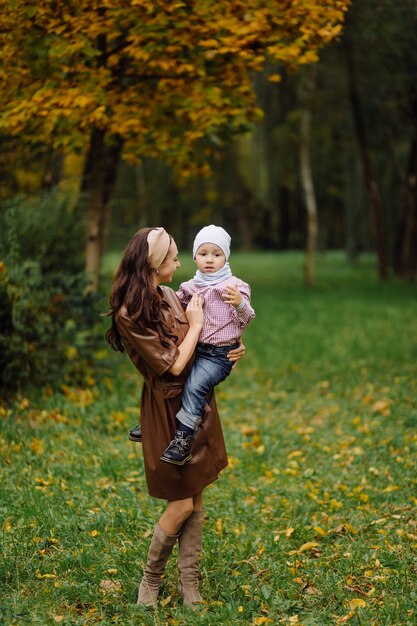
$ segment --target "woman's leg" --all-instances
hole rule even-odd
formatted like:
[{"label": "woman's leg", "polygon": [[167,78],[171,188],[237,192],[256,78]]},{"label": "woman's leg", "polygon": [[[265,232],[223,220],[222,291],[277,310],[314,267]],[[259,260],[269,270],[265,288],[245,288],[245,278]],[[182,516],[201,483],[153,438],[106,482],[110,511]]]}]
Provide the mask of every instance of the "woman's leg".
[{"label": "woman's leg", "polygon": [[193,498],[186,498],[188,499],[173,501],[169,501],[166,508],[159,521],[160,526],[169,534],[173,535],[178,533],[185,521],[192,513],[194,509],[194,505]]},{"label": "woman's leg", "polygon": [[194,510],[183,525],[179,537],[178,567],[179,573],[179,590],[183,598],[184,604],[190,606],[203,602],[203,600],[198,590],[199,578],[199,562],[202,545],[202,539],[203,523],[205,515],[203,507],[203,492],[193,497]]},{"label": "woman's leg", "polygon": [[166,509],[155,527],[148,554],[143,576],[140,585],[137,603],[142,605],[151,606],[156,606],[161,583],[161,578],[164,572],[168,559],[177,540],[179,531],[187,519],[193,512],[193,497],[188,499],[168,502]]},{"label": "woman's leg", "polygon": [[193,497],[193,507],[194,511],[199,511],[203,510],[203,492],[200,492],[200,493]]}]

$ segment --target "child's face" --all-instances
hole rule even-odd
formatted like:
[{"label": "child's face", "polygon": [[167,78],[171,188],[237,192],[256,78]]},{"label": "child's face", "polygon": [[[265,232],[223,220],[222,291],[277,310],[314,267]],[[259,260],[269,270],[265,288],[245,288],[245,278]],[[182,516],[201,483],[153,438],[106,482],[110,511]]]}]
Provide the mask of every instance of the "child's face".
[{"label": "child's face", "polygon": [[211,273],[216,272],[223,268],[226,262],[226,258],[224,253],[220,247],[214,244],[208,243],[203,243],[197,250],[195,259],[198,270],[203,273]]}]

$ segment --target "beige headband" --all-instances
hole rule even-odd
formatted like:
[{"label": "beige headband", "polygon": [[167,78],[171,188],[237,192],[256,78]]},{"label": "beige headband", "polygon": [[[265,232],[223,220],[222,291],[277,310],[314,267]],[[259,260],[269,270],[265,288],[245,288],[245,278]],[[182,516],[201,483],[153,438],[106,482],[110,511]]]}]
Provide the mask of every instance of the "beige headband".
[{"label": "beige headband", "polygon": [[159,227],[151,230],[148,235],[147,239],[148,247],[148,259],[150,267],[156,270],[164,260],[168,252],[170,245],[170,237],[163,227]]}]

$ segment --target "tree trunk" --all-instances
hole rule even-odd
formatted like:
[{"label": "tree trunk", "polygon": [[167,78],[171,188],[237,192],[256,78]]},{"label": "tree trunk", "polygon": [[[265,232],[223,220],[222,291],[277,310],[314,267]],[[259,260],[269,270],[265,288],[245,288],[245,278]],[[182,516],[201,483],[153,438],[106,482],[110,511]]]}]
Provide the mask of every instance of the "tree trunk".
[{"label": "tree trunk", "polygon": [[97,292],[99,285],[99,275],[105,244],[105,234],[110,217],[110,202],[116,179],[116,174],[122,146],[121,140],[115,139],[114,143],[109,147],[105,145],[105,130],[94,128],[92,131],[81,184],[81,192],[87,203],[87,217],[86,266],[86,273],[90,280],[89,291]]},{"label": "tree trunk", "polygon": [[361,159],[358,153],[353,153],[349,150],[344,153],[344,169],[346,173],[344,188],[345,212],[344,211],[345,227],[345,247],[348,261],[351,265],[355,264],[360,253],[365,249],[364,220],[365,214],[363,186],[363,171]]},{"label": "tree trunk", "polygon": [[140,162],[135,168],[135,178],[137,194],[138,204],[138,225],[140,229],[148,225],[147,208],[147,191],[145,174],[143,162]]},{"label": "tree trunk", "polygon": [[86,271],[87,275],[90,280],[90,290],[96,293],[99,283],[99,271],[101,259],[100,226],[103,194],[104,145],[105,131],[94,128],[91,134],[89,148],[86,159],[81,185],[81,193],[86,196],[87,203],[87,223],[86,260]]},{"label": "tree trunk", "polygon": [[401,228],[401,236],[399,250],[399,257],[397,265],[399,274],[409,280],[415,279],[417,268],[417,129],[416,127],[411,145],[408,163],[406,181],[405,205]]},{"label": "tree trunk", "polygon": [[302,107],[300,125],[300,142],[299,149],[301,182],[307,216],[307,236],[305,270],[305,282],[310,288],[314,283],[314,258],[317,245],[318,227],[317,205],[313,180],[310,155],[311,137],[312,101],[315,86],[316,76],[316,66],[309,66],[301,77],[300,86]]},{"label": "tree trunk", "polygon": [[242,205],[240,201],[234,205],[237,228],[241,244],[241,251],[250,251],[252,248],[252,234],[247,213],[247,209],[252,200],[251,192],[242,188],[241,194],[239,196],[240,200],[245,204]]},{"label": "tree trunk", "polygon": [[369,146],[362,104],[359,90],[357,82],[356,71],[352,46],[346,35],[345,42],[346,59],[348,71],[349,93],[352,112],[364,173],[366,189],[371,213],[374,241],[378,262],[378,271],[379,277],[383,280],[388,280],[388,260],[386,246],[382,204],[380,194],[379,186],[374,175]]},{"label": "tree trunk", "polygon": [[118,136],[112,138],[112,143],[108,146],[104,148],[104,169],[103,174],[104,178],[103,183],[102,211],[101,212],[99,229],[100,257],[100,266],[107,246],[108,234],[108,230],[111,218],[112,207],[111,202],[116,182],[118,169],[120,161],[123,142],[121,138]]}]

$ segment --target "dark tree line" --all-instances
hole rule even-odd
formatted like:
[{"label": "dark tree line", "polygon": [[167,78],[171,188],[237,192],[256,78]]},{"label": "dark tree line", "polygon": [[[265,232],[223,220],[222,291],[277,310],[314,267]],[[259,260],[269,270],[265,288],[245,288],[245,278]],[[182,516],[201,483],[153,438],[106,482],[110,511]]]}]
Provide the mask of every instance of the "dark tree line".
[{"label": "dark tree line", "polygon": [[[264,118],[250,134],[239,136],[231,144],[219,147],[219,156],[212,160],[213,177],[191,181],[182,186],[169,169],[155,162],[145,161],[140,168],[120,171],[114,206],[113,228],[117,231],[125,222],[164,223],[173,230],[183,246],[189,246],[196,227],[208,221],[217,221],[229,227],[242,248],[281,249],[306,248],[309,230],[306,214],[311,216],[303,182],[302,150],[308,128],[308,148],[318,224],[317,240],[319,249],[344,248],[352,261],[363,251],[374,250],[377,256],[377,271],[383,280],[393,272],[408,279],[415,278],[417,266],[417,51],[414,41],[417,30],[417,6],[413,0],[405,0],[400,4],[390,0],[353,0],[343,35],[324,50],[314,72],[310,71],[308,104],[305,97],[306,69],[296,73],[284,73],[281,83],[269,83],[263,75],[254,76],[259,104],[265,112]],[[128,186],[135,202],[122,192]]]},{"label": "dark tree line", "polygon": [[[96,252],[101,256],[104,244],[111,247],[123,245],[132,231],[143,225],[162,224],[174,234],[182,248],[190,247],[195,231],[208,221],[222,224],[232,232],[236,247],[280,250],[305,249],[313,256],[315,249],[344,249],[352,263],[362,251],[376,251],[378,275],[384,280],[394,273],[410,280],[415,278],[417,267],[417,49],[414,42],[417,29],[417,6],[414,0],[352,0],[342,36],[323,49],[318,63],[293,72],[271,66],[252,77],[264,117],[255,127],[227,142],[214,136],[209,139],[216,147],[209,159],[212,176],[184,179],[167,165],[155,159],[144,158],[140,165],[129,166],[121,161],[121,144],[115,141],[105,147],[98,131],[91,142],[89,152],[79,172],[82,190],[89,199],[90,209],[95,203],[105,206],[105,211],[90,211],[90,216],[100,216],[87,228],[91,236],[100,232],[101,249]],[[29,154],[23,154],[12,138],[5,137],[0,169],[5,174],[18,163],[26,172],[25,184],[30,190],[31,174],[41,176],[44,189],[61,185],[68,175],[61,157],[41,145],[33,145]],[[269,82],[266,77],[278,70],[282,77],[281,82]],[[9,188],[10,193],[21,191],[17,182]],[[190,156],[201,160],[201,154]]]}]

